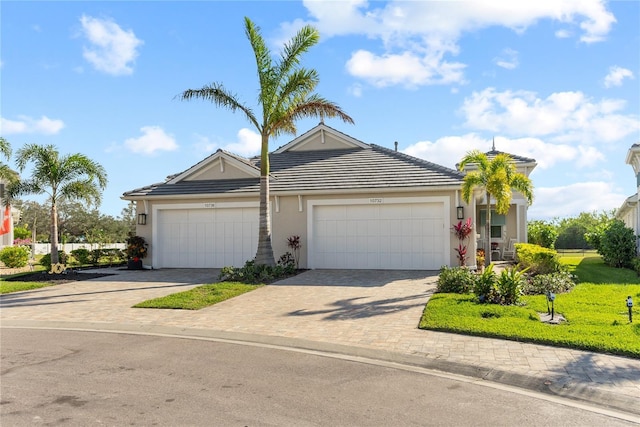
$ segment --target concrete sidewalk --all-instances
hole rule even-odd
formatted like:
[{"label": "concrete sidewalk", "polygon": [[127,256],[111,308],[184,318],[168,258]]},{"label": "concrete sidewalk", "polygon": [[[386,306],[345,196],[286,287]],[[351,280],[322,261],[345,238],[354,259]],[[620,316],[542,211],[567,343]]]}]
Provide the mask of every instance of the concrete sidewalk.
[{"label": "concrete sidewalk", "polygon": [[258,342],[359,356],[420,366],[474,377],[567,397],[634,414],[640,415],[640,360],[595,353],[509,341],[419,330],[417,326],[424,307],[435,287],[438,272],[402,271],[332,271],[312,270],[199,311],[135,309],[131,306],[144,300],[173,293],[216,281],[219,270],[163,270],[137,271],[100,269],[115,275],[89,281],[74,282],[27,292],[3,295],[0,299],[0,327],[48,327],[150,333]]}]

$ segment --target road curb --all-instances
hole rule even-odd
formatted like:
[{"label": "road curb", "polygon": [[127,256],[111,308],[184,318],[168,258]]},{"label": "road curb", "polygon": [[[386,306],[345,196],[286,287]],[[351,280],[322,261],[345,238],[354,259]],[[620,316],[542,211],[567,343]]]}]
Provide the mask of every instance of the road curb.
[{"label": "road curb", "polygon": [[297,349],[388,362],[442,372],[515,387],[549,395],[582,402],[608,409],[640,416],[640,406],[637,399],[577,383],[569,376],[560,376],[538,377],[511,372],[497,368],[489,368],[433,357],[428,354],[406,354],[362,347],[285,337],[203,329],[143,324],[120,324],[89,322],[39,321],[31,320],[3,320],[0,328],[16,328],[49,329],[168,336],[178,338],[193,339],[221,340],[243,344],[255,344],[266,345],[284,349]]}]

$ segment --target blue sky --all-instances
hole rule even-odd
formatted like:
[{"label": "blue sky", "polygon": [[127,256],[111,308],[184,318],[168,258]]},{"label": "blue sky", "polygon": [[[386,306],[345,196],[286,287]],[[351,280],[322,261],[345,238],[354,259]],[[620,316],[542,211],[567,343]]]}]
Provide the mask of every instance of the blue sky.
[{"label": "blue sky", "polygon": [[[321,40],[304,58],[304,66],[316,68],[321,77],[317,92],[340,105],[356,121],[354,126],[330,119],[325,123],[362,141],[393,148],[395,140],[403,152],[452,168],[469,149],[490,150],[493,137],[498,150],[537,159],[538,166],[531,176],[536,189],[530,219],[548,219],[616,208],[637,189],[632,168],[624,163],[627,149],[640,141],[640,1],[540,0],[533,2],[497,1],[370,1],[237,1],[39,2],[3,0],[1,4],[1,87],[0,134],[17,150],[25,143],[54,144],[62,154],[82,153],[104,165],[110,178],[100,211],[118,217],[127,203],[119,198],[123,192],[164,180],[167,176],[184,170],[220,148],[248,157],[259,153],[259,137],[242,116],[200,101],[183,102],[173,98],[185,90],[220,81],[247,104],[256,107],[257,82],[252,51],[244,33],[243,17],[248,16],[259,26],[275,53],[302,24],[311,24],[320,30]],[[299,135],[317,124],[316,119],[298,122]],[[271,142],[272,150],[293,139],[287,135]]]}]

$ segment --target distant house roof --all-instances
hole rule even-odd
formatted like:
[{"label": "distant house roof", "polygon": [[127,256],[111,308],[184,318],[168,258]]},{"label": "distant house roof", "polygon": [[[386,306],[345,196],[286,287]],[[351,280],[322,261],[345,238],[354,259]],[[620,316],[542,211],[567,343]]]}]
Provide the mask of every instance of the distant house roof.
[{"label": "distant house roof", "polygon": [[[373,144],[366,144],[348,137],[345,149],[334,149],[298,151],[286,149],[292,147],[292,142],[270,153],[270,190],[272,194],[295,192],[297,193],[327,191],[372,190],[426,188],[445,188],[460,187],[464,174],[455,170],[402,153]],[[185,171],[171,176],[165,181],[125,192],[122,198],[161,197],[188,195],[227,194],[242,194],[259,193],[259,177],[251,177],[236,179],[198,179],[180,180],[179,176],[189,176],[192,169],[204,167],[214,156],[231,155],[225,152],[218,152]],[[259,170],[260,158],[247,159],[232,155],[238,161],[252,168]],[[324,129],[336,131],[321,124]]]},{"label": "distant house roof", "polygon": [[505,154],[509,156],[516,164],[534,164],[536,163],[535,159],[525,157],[504,152],[497,150],[493,149],[485,153],[488,159],[491,160],[499,154]]}]

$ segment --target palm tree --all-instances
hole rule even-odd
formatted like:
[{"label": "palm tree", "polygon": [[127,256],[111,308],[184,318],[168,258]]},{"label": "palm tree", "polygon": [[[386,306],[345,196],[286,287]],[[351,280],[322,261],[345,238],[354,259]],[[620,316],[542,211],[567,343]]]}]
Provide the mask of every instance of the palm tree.
[{"label": "palm tree", "polygon": [[486,214],[485,235],[487,240],[485,261],[487,265],[491,263],[491,253],[490,249],[491,235],[491,195],[496,199],[496,212],[502,215],[506,215],[510,207],[512,196],[512,189],[518,191],[525,197],[530,205],[533,200],[533,185],[530,179],[525,175],[516,171],[515,163],[507,153],[499,153],[489,161],[487,155],[477,150],[472,150],[466,154],[457,167],[461,172],[470,164],[476,165],[477,169],[469,171],[464,178],[462,188],[462,198],[469,204],[474,190],[478,188],[485,192],[486,200]]},{"label": "palm tree", "polygon": [[[10,185],[15,182],[19,181],[19,174],[10,168],[7,164],[0,162],[0,181],[5,182]],[[10,159],[12,152],[10,144],[4,137],[0,137],[0,154],[8,160]],[[3,202],[6,206],[10,204],[10,197],[3,197]]]},{"label": "palm tree", "polygon": [[321,97],[313,92],[319,82],[317,70],[304,68],[299,65],[301,56],[320,40],[318,30],[310,26],[304,26],[285,44],[278,60],[274,62],[272,53],[267,47],[258,27],[249,18],[245,17],[245,33],[252,47],[256,61],[259,84],[258,103],[262,109],[262,117],[258,117],[250,107],[240,101],[236,95],[229,91],[220,83],[214,83],[198,89],[188,89],[178,96],[183,100],[200,99],[211,101],[217,106],[227,108],[233,112],[240,110],[261,135],[260,186],[260,198],[258,247],[255,259],[256,264],[275,265],[271,240],[271,233],[269,199],[269,139],[284,134],[296,134],[296,121],[303,118],[316,117],[338,117],[348,123],[353,123],[353,119],[341,110],[339,106]]},{"label": "palm tree", "polygon": [[107,174],[103,167],[82,154],[60,155],[55,146],[51,145],[42,146],[35,144],[27,144],[17,151],[15,160],[19,170],[22,172],[28,163],[34,163],[30,178],[22,181],[11,186],[10,193],[12,197],[27,194],[48,194],[51,205],[50,215],[51,221],[50,233],[51,249],[51,261],[52,265],[59,263],[58,248],[57,204],[62,200],[75,201],[81,201],[98,206],[101,200],[101,192],[107,185]]}]

